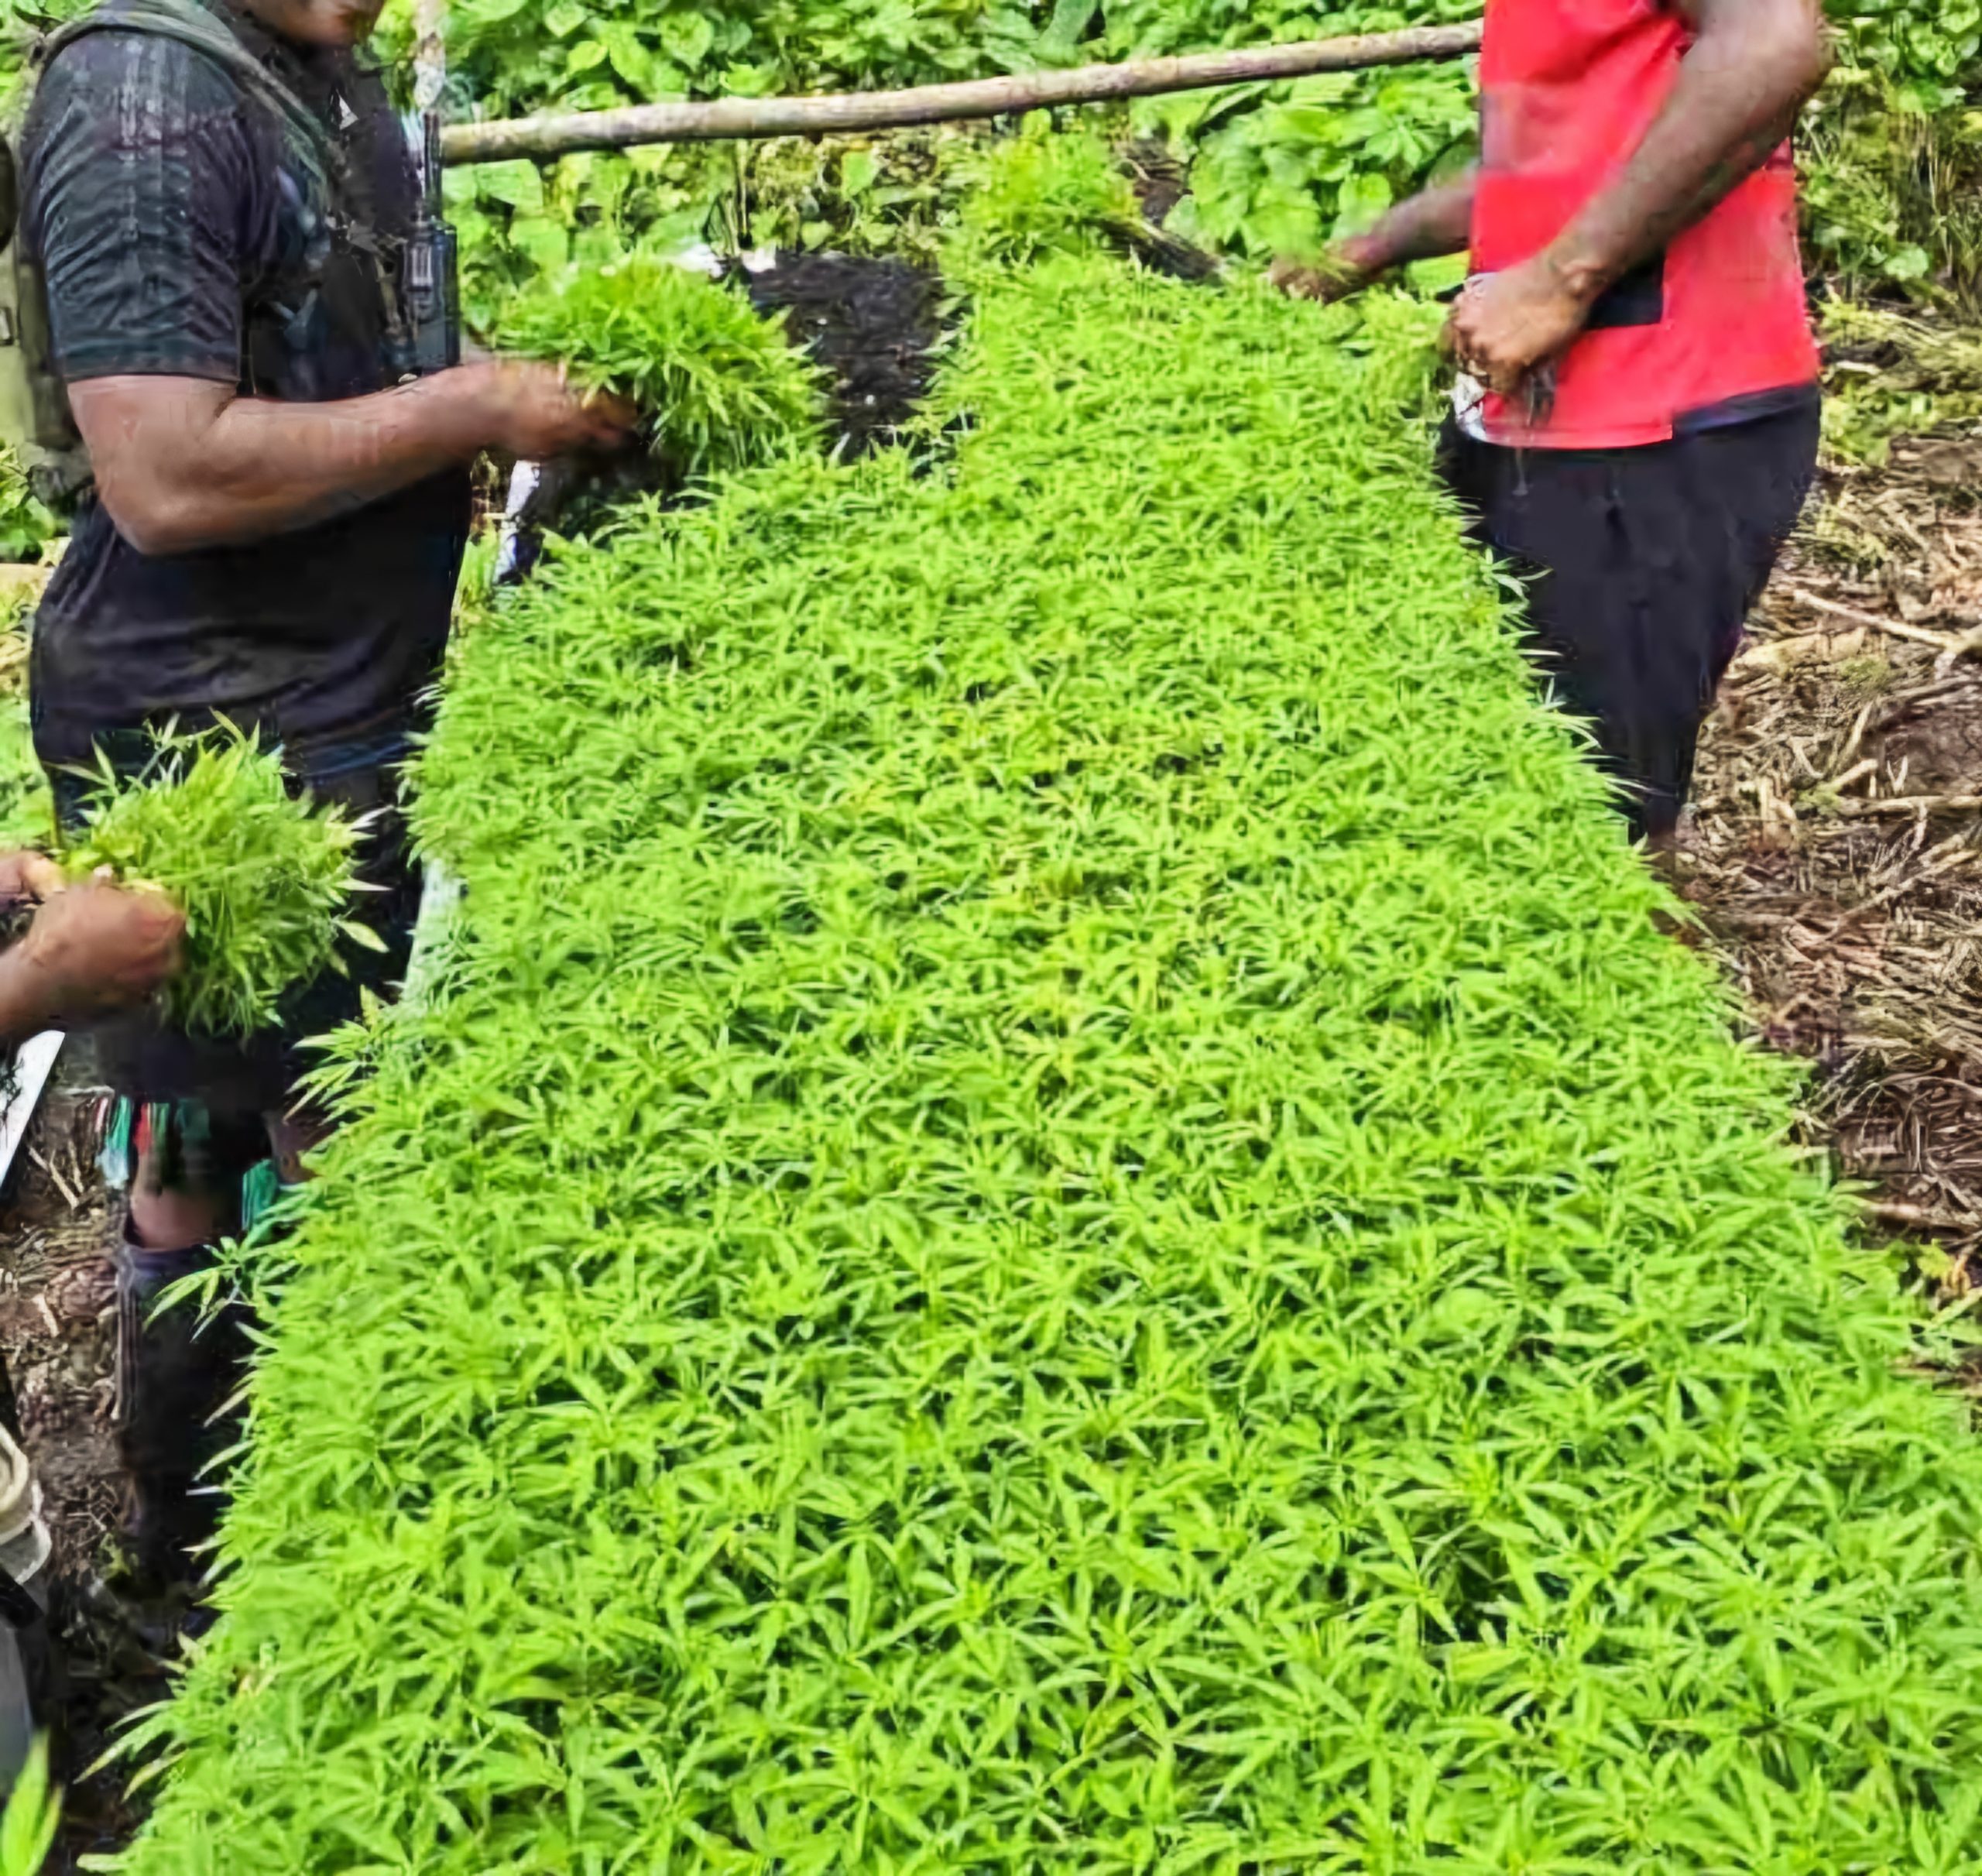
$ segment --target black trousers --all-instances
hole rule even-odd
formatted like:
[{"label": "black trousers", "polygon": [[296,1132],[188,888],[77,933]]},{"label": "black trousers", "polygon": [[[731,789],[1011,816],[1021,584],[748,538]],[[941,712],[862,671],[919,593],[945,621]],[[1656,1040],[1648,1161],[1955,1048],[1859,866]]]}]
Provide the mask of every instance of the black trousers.
[{"label": "black trousers", "polygon": [[1449,421],[1440,442],[1440,465],[1478,540],[1527,581],[1528,647],[1541,677],[1564,708],[1593,726],[1600,763],[1620,784],[1620,804],[1636,838],[1670,834],[1689,793],[1699,733],[1753,608],[1800,513],[1815,476],[1820,414],[1814,398],[1807,406],[1642,447],[1603,451],[1519,451],[1475,441]]}]

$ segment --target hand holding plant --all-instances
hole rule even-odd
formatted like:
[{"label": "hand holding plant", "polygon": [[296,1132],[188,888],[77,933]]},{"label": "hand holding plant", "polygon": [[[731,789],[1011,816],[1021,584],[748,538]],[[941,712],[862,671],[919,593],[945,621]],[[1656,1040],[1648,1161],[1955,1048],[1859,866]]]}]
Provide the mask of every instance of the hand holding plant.
[{"label": "hand holding plant", "polygon": [[602,389],[585,390],[573,384],[568,367],[545,361],[498,359],[480,362],[462,368],[475,377],[475,392],[488,414],[488,432],[491,447],[521,460],[545,461],[564,455],[612,452],[630,446],[640,418],[629,402]]},{"label": "hand holding plant", "polygon": [[[790,347],[781,323],[759,317],[743,296],[688,269],[648,256],[629,256],[611,267],[585,270],[533,288],[513,304],[499,334],[506,347],[528,358],[566,362],[571,382],[605,395],[591,420],[607,417],[623,431],[638,414],[653,451],[690,475],[765,462],[814,446],[819,437],[822,386],[818,370]],[[555,386],[533,385],[532,394],[554,413],[558,399],[577,401],[561,375]]]},{"label": "hand holding plant", "polygon": [[123,889],[107,876],[89,878],[48,893],[21,945],[22,960],[33,974],[45,1021],[51,1026],[76,1022],[142,1004],[173,977],[183,964],[186,917],[169,899],[156,891]]},{"label": "hand holding plant", "polygon": [[1380,270],[1358,265],[1339,249],[1329,251],[1318,262],[1307,262],[1285,256],[1274,262],[1269,271],[1270,284],[1292,297],[1309,299],[1325,305],[1349,297],[1368,287]]},{"label": "hand holding plant", "polygon": [[1572,290],[1545,255],[1474,282],[1462,293],[1448,324],[1445,343],[1461,366],[1490,389],[1504,396],[1516,395],[1534,372],[1559,356],[1583,329],[1589,310],[1589,300]]},{"label": "hand holding plant", "polygon": [[274,1020],[283,993],[327,971],[341,969],[341,939],[378,948],[376,935],[348,916],[361,824],[292,792],[276,752],[225,725],[206,736],[166,736],[148,770],[133,780],[104,767],[87,832],[63,857],[75,904],[60,912],[53,940],[92,969],[107,968],[115,954],[122,983],[162,962],[126,955],[132,933],[111,934],[108,904],[91,896],[111,892],[110,880],[144,892],[118,896],[145,910],[158,945],[170,942],[155,900],[162,897],[183,917],[184,967],[166,982],[165,1014],[178,1028],[196,1032],[244,1035]]}]

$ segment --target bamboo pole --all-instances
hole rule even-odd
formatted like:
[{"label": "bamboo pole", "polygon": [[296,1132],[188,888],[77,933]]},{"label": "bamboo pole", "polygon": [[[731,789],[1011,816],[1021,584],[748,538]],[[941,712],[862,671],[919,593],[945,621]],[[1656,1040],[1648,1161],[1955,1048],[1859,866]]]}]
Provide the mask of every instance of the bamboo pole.
[{"label": "bamboo pole", "polygon": [[1057,105],[1089,103],[1467,55],[1480,47],[1480,27],[1476,23],[1310,41],[1255,49],[1102,64],[888,91],[774,98],[730,98],[700,102],[684,101],[449,126],[443,135],[443,160],[460,165],[650,144],[853,132],[999,116]]}]

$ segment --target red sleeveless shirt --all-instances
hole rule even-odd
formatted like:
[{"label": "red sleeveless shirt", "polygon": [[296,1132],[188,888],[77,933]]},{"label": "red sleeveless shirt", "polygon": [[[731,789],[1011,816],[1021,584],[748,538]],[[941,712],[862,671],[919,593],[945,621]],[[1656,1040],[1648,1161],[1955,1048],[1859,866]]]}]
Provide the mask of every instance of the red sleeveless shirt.
[{"label": "red sleeveless shirt", "polygon": [[[1524,400],[1487,396],[1480,414],[1490,440],[1531,448],[1609,448],[1644,444],[1766,410],[1815,383],[1820,365],[1808,316],[1797,234],[1795,175],[1787,145],[1698,223],[1675,237],[1665,252],[1614,286],[1594,307],[1589,326],[1560,362],[1553,412],[1531,428]],[[1548,245],[1637,148],[1668,97],[1693,35],[1684,19],[1660,0],[1488,0],[1481,67],[1483,154],[1471,235],[1475,273],[1496,272],[1531,257]]]}]

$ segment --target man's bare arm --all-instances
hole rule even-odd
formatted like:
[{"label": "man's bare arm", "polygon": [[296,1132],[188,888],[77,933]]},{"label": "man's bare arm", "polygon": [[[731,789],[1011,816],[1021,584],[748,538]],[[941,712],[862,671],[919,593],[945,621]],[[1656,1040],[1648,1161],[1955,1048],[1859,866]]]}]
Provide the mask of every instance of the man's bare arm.
[{"label": "man's bare arm", "polygon": [[1636,150],[1548,248],[1528,262],[1474,284],[1454,311],[1447,341],[1463,365],[1494,389],[1511,396],[1536,369],[1559,355],[1582,331],[1592,306],[1606,288],[1698,220],[1768,159],[1829,70],[1829,46],[1816,0],[1676,0],[1699,35],[1682,61],[1672,92]]},{"label": "man's bare arm", "polygon": [[1698,36],[1682,61],[1672,94],[1639,146],[1614,180],[1598,192],[1548,249],[1552,265],[1576,295],[1588,301],[1698,221],[1764,164],[1793,129],[1802,108],[1820,87],[1831,66],[1828,40],[1815,0],[1677,0],[1679,9],[1696,27]]},{"label": "man's bare arm", "polygon": [[1271,274],[1276,285],[1298,295],[1331,300],[1359,290],[1399,265],[1464,252],[1469,242],[1477,170],[1469,168],[1450,182],[1428,189],[1397,205],[1362,235],[1350,237],[1333,245],[1318,266],[1285,262],[1277,263]]},{"label": "man's bare arm", "polygon": [[147,1001],[180,967],[184,930],[183,916],[163,898],[146,891],[122,890],[105,878],[68,884],[59,868],[40,855],[25,852],[0,856],[0,904],[40,903],[26,935],[0,955],[0,1046],[16,1045],[43,1030],[84,1021]]},{"label": "man's bare arm", "polygon": [[360,507],[496,448],[532,459],[623,443],[632,415],[615,401],[581,398],[554,366],[485,362],[463,366],[416,383],[346,402],[307,405],[242,397],[227,386],[185,377],[111,376],[74,383],[70,397],[105,509],[127,540],[143,554],[164,555],[269,538]]}]

